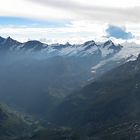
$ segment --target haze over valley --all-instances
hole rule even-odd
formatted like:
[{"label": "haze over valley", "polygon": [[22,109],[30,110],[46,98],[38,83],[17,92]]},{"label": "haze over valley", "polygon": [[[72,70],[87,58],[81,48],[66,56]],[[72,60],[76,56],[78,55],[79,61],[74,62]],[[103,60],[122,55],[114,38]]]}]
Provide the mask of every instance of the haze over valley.
[{"label": "haze over valley", "polygon": [[140,10],[140,0],[120,0],[116,1],[112,0],[66,0],[3,0],[0,5],[0,140],[140,140],[140,73]]}]

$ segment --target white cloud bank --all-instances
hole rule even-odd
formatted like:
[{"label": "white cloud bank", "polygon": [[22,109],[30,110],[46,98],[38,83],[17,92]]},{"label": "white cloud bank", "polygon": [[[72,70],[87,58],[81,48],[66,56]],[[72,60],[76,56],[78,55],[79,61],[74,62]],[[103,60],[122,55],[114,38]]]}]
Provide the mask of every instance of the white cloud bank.
[{"label": "white cloud bank", "polygon": [[96,22],[101,22],[118,23],[136,22],[140,22],[140,1],[138,0],[116,0],[118,1],[112,0],[61,0],[3,0],[5,1],[1,1],[0,8],[0,16],[14,16],[18,17],[35,18],[46,20],[51,19],[64,19],[83,20],[87,19],[88,20],[92,20]]},{"label": "white cloud bank", "polygon": [[73,21],[72,24],[65,26],[67,27],[51,28],[46,28],[37,27],[39,28],[29,27],[6,27],[0,26],[0,35],[4,36],[2,37],[6,37],[10,36],[17,40],[21,41],[23,42],[29,40],[27,39],[36,40],[40,40],[47,43],[64,43],[68,42],[73,43],[80,43],[89,40],[96,39],[94,40],[99,40],[104,37],[101,36],[104,34],[104,29],[103,31],[104,26],[88,22],[82,21]]},{"label": "white cloud bank", "polygon": [[140,29],[139,25],[140,21],[140,0],[116,0],[118,1],[112,0],[55,0],[5,0],[1,1],[0,8],[0,16],[22,17],[27,18],[31,18],[45,20],[69,20],[72,24],[65,27],[60,27],[55,29],[53,28],[44,28],[14,27],[0,27],[0,35],[5,36],[10,36],[21,41],[27,40],[28,38],[32,39],[36,39],[47,40],[47,42],[65,42],[69,41],[79,42],[84,41],[89,39],[93,39],[97,40],[104,39],[105,34],[105,29],[109,23],[118,26],[125,26],[127,32],[131,32],[135,37],[132,41],[139,41],[140,35]]},{"label": "white cloud bank", "polygon": [[100,22],[119,23],[136,22],[140,22],[140,18],[138,18],[140,15],[140,1],[138,0],[116,0],[118,1],[112,0],[85,0],[87,1],[81,0],[28,0],[30,1],[38,3],[44,6],[54,8],[52,9],[63,10],[67,14],[67,18],[70,17],[74,19],[86,19]]}]

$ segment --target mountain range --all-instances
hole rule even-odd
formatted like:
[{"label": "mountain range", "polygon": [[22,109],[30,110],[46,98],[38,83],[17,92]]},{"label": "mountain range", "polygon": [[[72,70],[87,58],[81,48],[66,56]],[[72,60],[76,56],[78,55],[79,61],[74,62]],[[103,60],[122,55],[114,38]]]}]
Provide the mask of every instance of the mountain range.
[{"label": "mountain range", "polygon": [[50,54],[49,56],[60,55],[70,55],[68,56],[76,55],[83,56],[96,53],[99,54],[101,53],[103,57],[104,57],[113,53],[120,51],[120,49],[123,47],[120,45],[116,45],[110,40],[106,42],[101,44],[97,44],[92,40],[93,41],[88,41],[82,44],[75,44],[71,45],[70,43],[62,44],[49,44],[51,45],[45,44],[35,40],[29,41],[28,41],[24,43],[19,42],[11,38],[12,37],[4,38],[0,37],[0,50],[3,51],[26,51],[24,50],[31,52],[39,51]]},{"label": "mountain range", "polygon": [[[105,72],[112,68],[117,66],[127,61],[127,59],[132,58],[131,56],[120,58],[119,60],[115,59],[115,56],[120,53],[123,47],[120,45],[116,45],[110,40],[103,43],[98,43],[98,44],[93,41],[88,41],[82,44],[72,45],[68,43],[64,44],[52,44],[50,45],[42,43],[38,41],[30,41],[23,43],[21,43],[9,37],[5,39],[1,37],[0,40],[0,68],[0,100],[4,101],[9,105],[21,111],[30,113],[42,118],[42,116],[47,116],[52,109],[63,100],[63,98],[67,96],[76,90],[84,86],[89,83],[95,78],[101,75]],[[44,106],[49,106],[45,112],[43,109]],[[45,98],[39,98],[43,96]]]},{"label": "mountain range", "polygon": [[[77,92],[69,96],[64,100],[62,104],[59,105],[55,112],[53,120],[56,124],[63,126],[67,126],[72,127],[78,129],[83,129],[83,131],[88,133],[93,139],[115,139],[119,140],[124,139],[134,139],[134,137],[140,138],[140,134],[138,130],[139,129],[140,113],[139,107],[140,103],[140,94],[139,96],[140,90],[140,55],[137,60],[129,62],[114,69],[113,69],[93,82]],[[57,113],[57,118],[56,116]]]},{"label": "mountain range", "polygon": [[[29,130],[33,129],[28,123],[25,125],[25,120],[22,118],[21,126],[26,126],[25,130],[31,132],[30,134],[26,135],[25,134],[17,135],[17,133],[13,133],[13,136],[9,135],[12,139],[19,140],[47,140],[45,139],[54,140],[66,139],[75,140],[107,140],[138,139],[140,138],[140,113],[139,108],[140,102],[140,98],[139,94],[140,90],[140,56],[138,56],[140,50],[140,46],[133,43],[131,44],[125,43],[121,45],[117,45],[110,40],[103,42],[88,41],[82,44],[72,44],[68,43],[64,44],[47,44],[36,41],[30,41],[23,43],[17,41],[9,37],[5,38],[0,37],[0,102],[3,102],[7,104],[16,111],[31,117],[40,121],[40,125],[36,127],[34,132]],[[7,111],[4,113],[0,114],[0,124],[4,124],[3,119],[7,118]],[[13,120],[13,116],[18,120],[23,117],[23,115],[17,116],[17,113],[12,113],[13,115],[9,115],[9,120]],[[19,127],[14,121],[9,121],[16,127],[12,128],[17,132]],[[6,128],[6,129],[11,135],[11,129]],[[41,129],[37,129],[41,124]],[[5,130],[2,126],[0,130]]]}]

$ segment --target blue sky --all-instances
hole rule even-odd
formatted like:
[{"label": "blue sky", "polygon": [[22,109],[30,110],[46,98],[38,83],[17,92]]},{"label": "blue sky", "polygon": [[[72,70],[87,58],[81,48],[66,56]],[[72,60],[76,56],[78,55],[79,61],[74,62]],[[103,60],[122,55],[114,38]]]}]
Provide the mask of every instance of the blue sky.
[{"label": "blue sky", "polygon": [[113,37],[117,39],[124,39],[125,40],[134,38],[134,37],[131,32],[127,32],[125,28],[121,27],[118,27],[113,25],[109,25],[107,29],[106,28],[107,37],[110,38],[108,37]]},{"label": "blue sky", "polygon": [[66,20],[44,20],[34,19],[30,19],[18,17],[2,17],[1,15],[0,20],[0,26],[9,26],[7,25],[20,26],[35,27],[45,27],[50,28],[54,27],[52,28],[64,27],[69,24],[70,24],[70,21]]}]

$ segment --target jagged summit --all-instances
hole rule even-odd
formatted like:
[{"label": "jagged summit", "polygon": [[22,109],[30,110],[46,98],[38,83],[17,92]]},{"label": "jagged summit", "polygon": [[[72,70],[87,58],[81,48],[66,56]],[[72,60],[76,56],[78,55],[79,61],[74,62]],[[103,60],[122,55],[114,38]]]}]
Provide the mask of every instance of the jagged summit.
[{"label": "jagged summit", "polygon": [[10,44],[17,43],[21,43],[13,39],[9,36],[9,38],[8,36],[5,40],[5,43],[10,43],[8,44],[12,43]]},{"label": "jagged summit", "polygon": [[104,45],[105,46],[109,45],[113,45],[115,44],[111,41],[113,40],[109,40],[105,42]]},{"label": "jagged summit", "polygon": [[93,44],[91,45],[96,45],[95,41],[93,40],[89,41],[88,41],[83,44],[84,46],[86,45]]},{"label": "jagged summit", "polygon": [[121,50],[122,48],[122,46],[120,44],[116,45],[115,45],[113,41],[109,40],[105,42],[102,47],[108,49],[108,50],[111,49],[117,51]]},{"label": "jagged summit", "polygon": [[70,56],[86,56],[96,54],[100,56],[102,54],[103,57],[110,56],[110,54],[113,55],[117,52],[121,50],[121,47],[118,45],[116,45],[110,40],[104,43],[104,42],[98,46],[94,40],[86,41],[85,43],[81,44],[75,44],[73,45],[68,42],[65,44],[58,44],[60,43],[55,44],[51,44],[49,45],[36,40],[32,40],[22,43],[15,40],[10,37],[6,38],[4,38],[0,37],[0,50],[7,51],[12,51],[17,52],[21,51],[25,50],[24,51],[28,50],[30,52],[42,51],[44,53],[49,54],[49,56],[63,56],[61,55]]},{"label": "jagged summit", "polygon": [[0,43],[4,41],[6,39],[0,36]]}]

